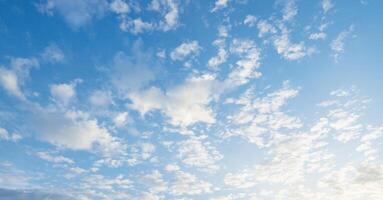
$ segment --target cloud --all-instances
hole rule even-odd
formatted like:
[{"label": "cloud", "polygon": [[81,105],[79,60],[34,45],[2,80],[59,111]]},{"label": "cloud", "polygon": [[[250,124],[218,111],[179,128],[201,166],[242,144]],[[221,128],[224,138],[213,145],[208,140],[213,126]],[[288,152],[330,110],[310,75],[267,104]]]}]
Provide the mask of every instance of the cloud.
[{"label": "cloud", "polygon": [[214,68],[216,68],[227,60],[229,55],[228,51],[226,49],[226,44],[225,46],[226,40],[226,36],[227,38],[229,34],[228,32],[228,28],[224,26],[220,26],[218,29],[219,34],[219,38],[215,40],[214,39],[213,45],[217,47],[218,47],[218,53],[217,55],[210,58],[208,62],[208,66]]},{"label": "cloud", "polygon": [[118,154],[124,151],[125,145],[115,137],[105,128],[100,125],[96,119],[91,119],[88,113],[74,110],[66,110],[62,111],[55,109],[41,109],[34,114],[35,116],[34,122],[36,131],[40,139],[62,148],[66,148],[74,150],[83,150],[96,152],[100,152],[106,155]]},{"label": "cloud", "polygon": [[52,63],[60,63],[64,61],[65,60],[65,56],[63,52],[57,45],[53,44],[50,45],[46,47],[45,48],[41,56],[43,60]]},{"label": "cloud", "polygon": [[40,12],[45,13],[52,16],[56,12],[64,18],[64,19],[72,28],[77,29],[84,26],[88,24],[95,18],[101,18],[107,12],[109,3],[105,0],[46,0],[45,2],[38,5],[37,7]]},{"label": "cloud", "polygon": [[216,162],[222,159],[223,155],[218,152],[213,146],[211,146],[209,142],[206,142],[205,144],[201,141],[197,139],[187,139],[189,140],[185,140],[178,143],[179,146],[178,151],[178,157],[183,163],[187,165],[202,168],[200,169],[209,171],[214,170],[212,171],[220,169]]},{"label": "cloud", "polygon": [[128,123],[130,119],[127,112],[120,112],[122,113],[117,113],[117,114],[113,119],[113,121],[116,127],[122,127],[126,125],[126,123]]},{"label": "cloud", "polygon": [[193,195],[207,193],[212,193],[213,191],[213,185],[210,183],[203,180],[199,180],[198,177],[192,174],[179,170],[175,171],[174,172],[174,178],[172,182],[170,183],[169,188],[169,193],[175,196],[186,195]]},{"label": "cloud", "polygon": [[114,103],[113,100],[112,94],[110,91],[102,90],[96,90],[92,92],[89,97],[89,101],[93,106],[100,107],[106,106],[110,105]]},{"label": "cloud", "polygon": [[78,82],[81,82],[81,80],[76,80],[71,83],[67,84],[66,83],[60,84],[54,84],[50,85],[50,92],[52,96],[54,101],[59,104],[64,105],[64,106],[69,104],[76,96],[76,93],[75,88]]},{"label": "cloud", "polygon": [[5,200],[9,199],[16,200],[26,200],[24,199],[33,200],[50,199],[59,200],[75,200],[75,198],[67,196],[63,194],[59,194],[53,193],[37,190],[22,190],[0,189],[0,197]]},{"label": "cloud", "polygon": [[211,11],[211,12],[215,12],[219,10],[228,6],[229,0],[216,0],[215,4],[212,10]]},{"label": "cloud", "polygon": [[53,155],[49,154],[51,153],[44,151],[40,151],[42,152],[37,152],[36,155],[37,156],[40,158],[49,162],[60,164],[60,163],[67,164],[74,164],[74,161],[71,159],[63,156]]},{"label": "cloud", "polygon": [[258,36],[262,38],[263,37],[267,34],[269,33],[271,34],[275,34],[277,31],[275,27],[267,21],[265,20],[259,20],[257,24],[257,27],[259,30]]},{"label": "cloud", "polygon": [[334,58],[336,62],[337,62],[340,56],[344,51],[344,43],[348,36],[353,32],[354,28],[354,27],[352,24],[348,29],[341,32],[330,44],[331,50],[333,51],[332,55]]},{"label": "cloud", "polygon": [[29,73],[32,68],[36,68],[39,67],[39,63],[37,59],[33,58],[11,58],[10,65],[8,68],[0,67],[0,83],[4,90],[5,90],[11,95],[23,100],[25,100],[25,96],[20,88],[24,85],[25,81],[29,79]]},{"label": "cloud", "polygon": [[229,73],[227,83],[229,85],[241,85],[247,83],[250,79],[255,78],[261,77],[261,73],[255,70],[260,66],[260,50],[256,46],[254,41],[250,40],[246,40],[234,39],[230,48],[230,52],[239,56],[240,58],[236,63],[236,67]]},{"label": "cloud", "polygon": [[305,46],[304,42],[294,43],[290,42],[289,34],[288,30],[283,28],[282,30],[282,34],[278,36],[275,37],[273,42],[274,46],[278,53],[278,54],[282,55],[282,57],[288,60],[297,60],[309,55],[310,55],[314,52],[314,48],[309,48]]},{"label": "cloud", "polygon": [[134,34],[138,34],[153,30],[155,27],[156,26],[152,23],[143,21],[141,18],[138,18],[133,20],[127,19],[124,17],[123,17],[120,24],[120,29],[124,31],[128,31]]},{"label": "cloud", "polygon": [[180,45],[173,50],[170,54],[171,59],[173,60],[177,60],[181,61],[185,59],[185,58],[189,56],[193,56],[198,55],[199,51],[200,53],[201,48],[198,43],[197,41],[191,41],[189,42],[185,42]]},{"label": "cloud", "polygon": [[159,21],[157,27],[158,29],[166,32],[167,31],[173,30],[178,26],[179,22],[178,23],[179,17],[179,10],[178,6],[174,0],[152,0],[149,6],[149,10],[151,10],[159,12],[163,16],[163,20]]},{"label": "cloud", "polygon": [[151,51],[146,51],[142,49],[142,43],[143,42],[139,41],[134,43],[131,49],[131,55],[127,55],[126,53],[122,52],[118,52],[115,54],[111,68],[110,75],[111,82],[120,94],[124,95],[128,92],[138,90],[142,88],[155,78],[154,71],[158,65],[152,55]]},{"label": "cloud", "polygon": [[326,13],[331,9],[334,7],[334,6],[331,0],[322,0],[322,8],[324,12],[325,13]]},{"label": "cloud", "polygon": [[5,129],[0,127],[0,140],[11,141],[16,142],[22,139],[22,136],[16,133],[10,134],[12,133],[10,133]]},{"label": "cloud", "polygon": [[246,25],[250,27],[251,27],[255,26],[257,21],[257,17],[256,17],[252,15],[247,15],[244,20],[243,22],[245,26]]},{"label": "cloud", "polygon": [[203,75],[190,77],[182,84],[171,88],[164,92],[158,88],[154,87],[143,91],[139,91],[129,94],[129,98],[132,102],[129,107],[140,112],[142,116],[152,110],[160,110],[168,117],[170,117],[170,123],[174,125],[185,125],[185,126],[193,124],[197,122],[214,123],[215,121],[213,111],[208,106],[214,96],[214,91],[218,93],[217,88],[218,86],[213,75],[205,74]]},{"label": "cloud", "polygon": [[113,0],[110,4],[110,9],[114,12],[118,14],[125,14],[130,12],[130,8],[128,4],[129,3],[127,3],[123,0]]},{"label": "cloud", "polygon": [[297,5],[296,4],[295,0],[286,0],[285,3],[283,10],[282,9],[283,14],[282,19],[285,21],[291,21],[298,13]]}]

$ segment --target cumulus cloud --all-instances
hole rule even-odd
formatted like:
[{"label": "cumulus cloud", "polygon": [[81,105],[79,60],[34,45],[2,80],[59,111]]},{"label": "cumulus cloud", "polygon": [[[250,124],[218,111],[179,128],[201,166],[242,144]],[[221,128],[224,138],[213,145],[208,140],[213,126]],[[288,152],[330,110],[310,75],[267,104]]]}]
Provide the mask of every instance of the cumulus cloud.
[{"label": "cumulus cloud", "polygon": [[159,21],[158,24],[158,29],[164,31],[169,31],[174,29],[178,26],[179,14],[179,10],[178,6],[176,2],[172,0],[152,0],[149,6],[149,9],[155,11],[159,12],[163,16],[163,20]]},{"label": "cumulus cloud", "polygon": [[61,111],[56,109],[40,109],[35,115],[36,132],[38,133],[40,139],[50,143],[59,147],[75,150],[97,151],[107,155],[117,154],[123,152],[125,147],[124,144],[111,134],[105,127],[101,126],[97,120],[90,117],[88,113],[74,110]]},{"label": "cumulus cloud", "polygon": [[211,11],[211,12],[215,12],[219,10],[228,6],[229,0],[216,0],[214,6]]},{"label": "cumulus cloud", "polygon": [[230,52],[239,56],[240,59],[236,62],[236,67],[229,73],[227,81],[227,85],[239,85],[247,83],[251,78],[257,78],[261,76],[260,72],[256,71],[260,64],[260,50],[256,46],[254,41],[250,40],[246,40],[234,39],[230,48]]},{"label": "cumulus cloud", "polygon": [[39,63],[37,59],[33,58],[11,58],[11,60],[8,68],[5,68],[0,66],[0,83],[3,88],[7,92],[11,95],[16,97],[20,99],[25,99],[25,96],[21,88],[24,84],[29,78],[29,74],[31,69],[39,67]]},{"label": "cumulus cloud", "polygon": [[123,0],[113,0],[110,4],[110,9],[114,12],[118,14],[125,14],[130,12],[130,8],[128,4],[128,3]]},{"label": "cumulus cloud", "polygon": [[275,49],[277,50],[278,54],[282,55],[282,57],[288,60],[297,60],[309,55],[310,55],[314,52],[314,48],[305,47],[307,46],[303,43],[305,42],[293,43],[291,42],[289,36],[288,30],[284,29],[282,29],[282,34],[279,36],[275,37],[275,38],[273,42]]},{"label": "cumulus cloud", "polygon": [[188,42],[185,42],[180,45],[173,50],[170,54],[171,59],[174,60],[179,60],[181,61],[185,59],[186,57],[196,55],[200,52],[201,47],[199,45],[197,41],[192,41]]},{"label": "cumulus cloud", "polygon": [[247,15],[244,20],[243,22],[245,26],[246,25],[250,27],[251,27],[255,26],[257,21],[257,17],[256,17],[252,15]]},{"label": "cumulus cloud", "polygon": [[189,77],[183,84],[170,88],[165,92],[155,87],[150,88],[150,89],[129,94],[129,98],[131,99],[132,103],[129,107],[140,112],[143,115],[152,110],[161,110],[166,116],[170,118],[170,123],[176,125],[190,125],[197,122],[214,123],[215,121],[213,110],[208,106],[214,97],[214,90],[218,91],[219,87],[214,76],[207,74],[204,75]]},{"label": "cumulus cloud", "polygon": [[76,96],[76,93],[75,88],[78,82],[81,82],[81,80],[76,80],[71,83],[54,84],[50,85],[50,90],[53,100],[57,103],[65,106],[66,105],[70,103]]}]

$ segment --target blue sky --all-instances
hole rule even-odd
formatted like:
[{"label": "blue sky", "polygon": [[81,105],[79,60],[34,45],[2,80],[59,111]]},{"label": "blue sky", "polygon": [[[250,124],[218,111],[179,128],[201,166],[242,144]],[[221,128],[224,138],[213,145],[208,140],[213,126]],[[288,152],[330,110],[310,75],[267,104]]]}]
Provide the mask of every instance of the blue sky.
[{"label": "blue sky", "polygon": [[383,51],[382,0],[320,0],[316,1],[288,0],[263,1],[241,0],[191,1],[165,0],[136,1],[132,0],[0,0],[0,199],[74,199],[78,200],[109,199],[157,200],[166,199],[252,200],[267,199],[340,199],[354,200],[383,198],[383,145],[382,96],[383,74],[381,51]]}]

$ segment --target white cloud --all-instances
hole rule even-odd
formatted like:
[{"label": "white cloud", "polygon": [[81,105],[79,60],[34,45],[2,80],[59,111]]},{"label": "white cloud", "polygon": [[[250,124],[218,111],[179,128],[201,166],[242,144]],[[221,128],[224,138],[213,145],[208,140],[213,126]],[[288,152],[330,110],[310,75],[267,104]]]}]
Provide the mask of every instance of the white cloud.
[{"label": "white cloud", "polygon": [[25,96],[22,91],[21,88],[24,84],[27,79],[29,79],[29,73],[32,68],[36,68],[39,66],[39,62],[34,58],[11,58],[10,66],[11,67],[7,68],[0,67],[0,83],[3,88],[4,89],[11,95],[24,100]]},{"label": "white cloud", "polygon": [[271,134],[278,133],[280,129],[296,129],[302,127],[301,121],[296,117],[287,115],[281,110],[288,100],[294,97],[298,94],[298,90],[290,87],[288,82],[284,82],[283,87],[276,91],[267,94],[263,97],[256,97],[253,93],[252,89],[247,90],[244,94],[242,94],[238,100],[234,100],[234,103],[243,106],[236,113],[228,116],[229,123],[240,125],[242,125],[234,128],[227,133],[223,134],[224,137],[233,136],[242,136],[250,142],[255,144],[261,148],[267,147],[271,142],[270,137],[263,137],[267,134]]},{"label": "white cloud", "polygon": [[334,6],[331,0],[322,0],[322,8],[325,13],[329,12],[328,11],[334,7]]},{"label": "white cloud", "polygon": [[213,191],[213,186],[211,183],[201,180],[198,179],[198,177],[192,174],[182,171],[178,170],[174,172],[174,177],[173,181],[169,184],[169,193],[175,196],[186,195],[192,195],[208,193],[212,193]]},{"label": "white cloud", "polygon": [[45,13],[52,15],[56,12],[60,14],[64,19],[71,27],[76,29],[84,26],[88,24],[95,18],[99,18],[103,16],[107,12],[108,8],[108,2],[105,0],[50,0],[46,0],[45,2],[40,4],[37,6],[39,11]]},{"label": "white cloud", "polygon": [[282,29],[282,34],[279,36],[275,37],[273,42],[274,46],[279,54],[284,58],[288,60],[298,60],[306,56],[310,55],[314,52],[314,48],[309,48],[305,46],[304,42],[294,43],[291,42],[289,38],[289,34],[288,30],[284,29]]},{"label": "white cloud", "polygon": [[166,191],[168,187],[167,182],[164,181],[163,176],[158,170],[153,170],[152,172],[144,175],[140,177],[140,181],[142,181],[144,185],[146,185],[147,186],[150,193],[155,194]]},{"label": "white cloud", "polygon": [[185,140],[178,143],[179,146],[178,151],[178,157],[184,164],[201,168],[204,170],[215,170],[219,169],[219,166],[215,163],[218,161],[222,159],[223,155],[218,152],[210,143],[206,142],[205,144],[201,141],[197,139],[187,139],[189,140]]},{"label": "white cloud", "polygon": [[110,4],[110,9],[114,12],[118,14],[125,14],[130,12],[130,8],[128,4],[129,3],[127,3],[123,0],[113,0]]},{"label": "white cloud", "polygon": [[76,93],[75,88],[78,81],[74,81],[74,82],[68,84],[62,83],[64,84],[54,84],[50,85],[50,92],[55,102],[62,105],[67,105],[76,97]]},{"label": "white cloud", "polygon": [[218,47],[218,53],[217,55],[210,58],[208,62],[208,66],[214,68],[215,68],[225,62],[228,58],[228,52],[227,52],[225,43],[226,41],[225,39],[227,38],[229,34],[228,31],[228,27],[224,26],[219,26],[218,30],[219,34],[219,38],[215,40],[214,39],[213,45],[217,47]]},{"label": "white cloud", "polygon": [[24,99],[24,95],[21,91],[20,86],[19,88],[19,83],[17,75],[13,71],[2,68],[0,68],[0,81],[2,86],[8,93],[21,99]]},{"label": "white cloud", "polygon": [[319,33],[314,33],[310,34],[309,39],[314,40],[318,40],[322,39],[322,40],[326,38],[326,33],[322,32],[317,32]]},{"label": "white cloud", "polygon": [[100,90],[96,90],[92,92],[89,98],[90,103],[94,106],[107,106],[111,104],[113,104],[113,99],[112,95],[110,91]]},{"label": "white cloud", "polygon": [[74,161],[72,159],[62,156],[55,155],[51,155],[49,152],[41,151],[42,152],[37,152],[36,155],[40,158],[47,161],[59,164],[59,163],[74,164]]},{"label": "white cloud", "polygon": [[295,0],[287,0],[284,7],[282,13],[283,11],[283,17],[282,17],[284,21],[291,21],[298,13],[297,5],[296,4]]},{"label": "white cloud", "polygon": [[200,76],[193,76],[189,78],[182,84],[171,88],[164,92],[157,88],[153,87],[147,90],[142,91],[129,94],[129,97],[133,103],[129,106],[132,109],[137,110],[143,115],[152,110],[160,109],[166,116],[170,117],[170,123],[174,125],[190,125],[197,122],[214,123],[215,121],[213,111],[208,106],[214,95],[213,92],[217,94],[219,93],[217,83],[212,75],[205,74]]},{"label": "white cloud", "polygon": [[88,114],[80,111],[65,111],[42,109],[38,112],[34,113],[36,116],[35,122],[36,126],[36,131],[41,139],[57,146],[74,150],[79,150],[96,151],[104,153],[106,156],[123,152],[125,148],[124,144],[115,137],[114,138],[108,130],[100,125],[96,119],[91,119]]},{"label": "white cloud", "polygon": [[116,127],[122,127],[126,125],[129,121],[130,120],[129,116],[127,112],[120,112],[122,113],[117,113],[117,114],[113,119],[113,121]]},{"label": "white cloud", "polygon": [[252,15],[247,15],[244,20],[243,22],[245,26],[246,25],[250,27],[251,27],[255,26],[257,21],[257,17],[256,17]]},{"label": "white cloud", "polygon": [[178,60],[182,61],[183,60],[187,57],[189,56],[193,56],[198,55],[199,51],[200,53],[201,48],[198,43],[197,41],[191,41],[189,42],[185,42],[180,45],[173,50],[170,54],[171,59],[174,60]]},{"label": "white cloud", "polygon": [[0,140],[11,141],[16,142],[20,140],[21,138],[22,140],[22,136],[16,133],[10,134],[12,133],[10,133],[5,129],[0,127]]},{"label": "white cloud", "polygon": [[228,6],[229,0],[216,0],[214,7],[211,11],[211,12],[215,12],[220,9],[224,8]]},{"label": "white cloud", "polygon": [[155,27],[153,23],[143,21],[141,18],[137,18],[133,20],[131,19],[127,19],[124,17],[123,17],[120,24],[120,29],[124,31],[128,31],[134,34],[137,34],[146,32],[154,29]]},{"label": "white cloud", "polygon": [[227,83],[229,85],[239,85],[247,83],[250,79],[255,78],[261,77],[261,73],[255,70],[260,66],[260,50],[256,46],[254,41],[250,40],[244,40],[234,39],[232,44],[230,48],[230,52],[239,56],[240,58],[236,63],[236,67],[229,73]]},{"label": "white cloud", "polygon": [[57,45],[52,44],[48,46],[44,49],[44,50],[42,54],[42,59],[49,62],[54,63],[59,63],[64,61],[65,57],[64,53],[63,52]]},{"label": "white cloud", "polygon": [[344,42],[347,37],[353,32],[354,28],[355,27],[351,25],[348,29],[343,31],[333,40],[332,41],[330,45],[331,49],[333,52],[332,56],[333,56],[336,62],[337,62],[340,56],[344,51]]},{"label": "white cloud", "polygon": [[163,31],[167,31],[175,29],[178,25],[179,15],[179,10],[178,6],[174,0],[152,0],[149,6],[149,9],[152,10],[159,12],[162,14],[163,18],[158,24],[158,29]]},{"label": "white cloud", "polygon": [[275,34],[277,31],[275,27],[267,21],[265,20],[259,20],[257,24],[257,27],[259,30],[258,36],[262,38],[263,37],[267,34],[269,33],[271,34]]}]

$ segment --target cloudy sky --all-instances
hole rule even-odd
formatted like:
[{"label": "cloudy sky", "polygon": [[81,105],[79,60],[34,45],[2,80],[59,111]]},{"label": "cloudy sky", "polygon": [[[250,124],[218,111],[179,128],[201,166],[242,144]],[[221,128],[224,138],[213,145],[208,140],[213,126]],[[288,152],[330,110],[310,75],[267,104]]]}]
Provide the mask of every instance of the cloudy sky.
[{"label": "cloudy sky", "polygon": [[59,200],[193,200],[383,200],[383,55],[382,1],[378,0],[198,0],[0,0],[0,200],[40,199]]}]

